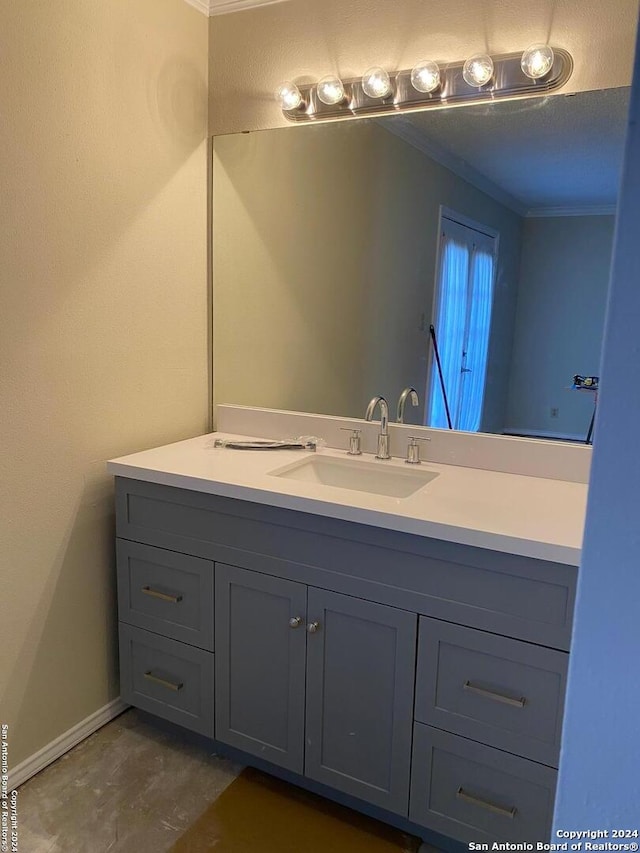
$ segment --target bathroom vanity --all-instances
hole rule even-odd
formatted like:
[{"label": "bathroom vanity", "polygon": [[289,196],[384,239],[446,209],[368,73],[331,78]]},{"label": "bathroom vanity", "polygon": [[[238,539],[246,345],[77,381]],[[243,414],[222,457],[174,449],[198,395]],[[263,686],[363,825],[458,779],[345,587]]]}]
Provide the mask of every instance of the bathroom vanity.
[{"label": "bathroom vanity", "polygon": [[[438,835],[457,841],[547,841],[550,835],[581,530],[583,485],[427,463],[435,478],[404,499],[286,478],[273,474],[313,455],[302,452],[243,453],[213,448],[210,435],[110,462],[116,481],[117,550],[122,698],[127,702],[208,737],[246,763],[259,766],[438,843]],[[459,494],[459,525],[453,524],[447,495],[450,488]],[[545,518],[556,520],[553,536],[540,535]],[[532,481],[527,520],[524,501],[525,481]],[[324,451],[327,458],[344,459],[339,451]],[[389,461],[402,477],[403,462]]]}]

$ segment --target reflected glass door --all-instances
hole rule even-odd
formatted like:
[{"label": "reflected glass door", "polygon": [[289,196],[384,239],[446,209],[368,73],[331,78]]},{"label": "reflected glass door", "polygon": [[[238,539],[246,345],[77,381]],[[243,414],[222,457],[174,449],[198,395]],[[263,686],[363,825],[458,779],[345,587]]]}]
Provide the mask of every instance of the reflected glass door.
[{"label": "reflected glass door", "polygon": [[458,222],[443,215],[435,302],[435,327],[440,359],[441,377],[436,359],[432,358],[429,380],[426,425],[438,428],[447,428],[449,424],[445,394],[452,428],[468,431],[479,431],[481,422],[487,367],[497,236],[466,223]]}]

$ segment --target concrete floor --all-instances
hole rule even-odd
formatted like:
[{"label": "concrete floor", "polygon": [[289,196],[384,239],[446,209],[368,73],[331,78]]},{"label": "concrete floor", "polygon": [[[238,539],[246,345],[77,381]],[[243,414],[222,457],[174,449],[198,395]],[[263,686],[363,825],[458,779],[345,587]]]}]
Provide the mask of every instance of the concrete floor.
[{"label": "concrete floor", "polygon": [[184,832],[241,771],[241,767],[211,754],[187,736],[161,730],[136,711],[129,710],[94,734],[18,789],[19,850],[29,853],[163,853],[168,850]]},{"label": "concrete floor", "polygon": [[[18,789],[18,813],[19,849],[23,853],[166,853],[244,768],[211,753],[206,741],[172,727],[164,730],[161,722],[131,708],[81,743]],[[439,853],[433,848],[423,843],[419,853]]]}]

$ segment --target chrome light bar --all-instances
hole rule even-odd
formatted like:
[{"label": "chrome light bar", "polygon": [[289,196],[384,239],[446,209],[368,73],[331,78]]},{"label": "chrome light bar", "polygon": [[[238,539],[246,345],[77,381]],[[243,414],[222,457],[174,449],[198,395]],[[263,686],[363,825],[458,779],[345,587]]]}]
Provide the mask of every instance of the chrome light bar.
[{"label": "chrome light bar", "polygon": [[524,73],[522,66],[522,52],[492,56],[494,68],[493,74],[488,82],[481,86],[473,86],[466,82],[463,76],[464,62],[449,63],[440,67],[440,85],[435,91],[424,93],[417,90],[411,82],[411,70],[402,70],[389,74],[392,89],[387,96],[379,98],[371,97],[365,93],[361,77],[343,81],[345,98],[337,104],[327,104],[319,99],[317,85],[300,85],[297,89],[300,94],[300,105],[294,108],[282,110],[287,119],[293,122],[307,122],[387,114],[468,103],[544,95],[563,86],[570,78],[573,68],[572,56],[565,49],[553,48],[553,65],[543,77],[534,79]]}]

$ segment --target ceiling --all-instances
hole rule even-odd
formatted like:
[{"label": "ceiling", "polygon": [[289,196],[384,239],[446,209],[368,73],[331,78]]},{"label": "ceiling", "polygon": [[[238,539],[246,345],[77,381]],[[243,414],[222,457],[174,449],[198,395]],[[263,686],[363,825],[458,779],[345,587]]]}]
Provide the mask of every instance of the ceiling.
[{"label": "ceiling", "polygon": [[429,111],[384,119],[387,128],[522,214],[535,215],[605,212],[616,205],[627,120],[629,89],[625,87],[574,94]]}]

